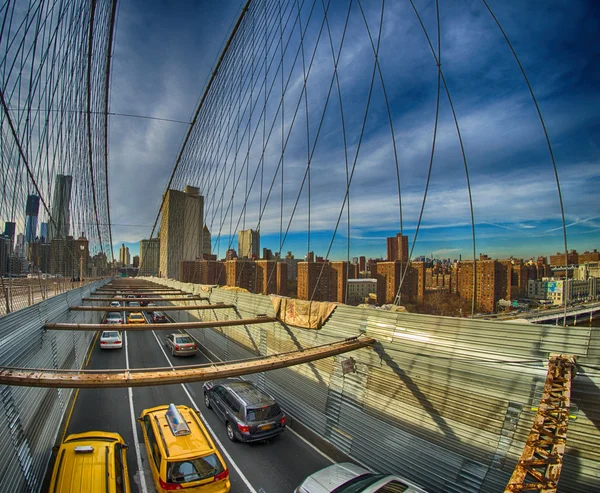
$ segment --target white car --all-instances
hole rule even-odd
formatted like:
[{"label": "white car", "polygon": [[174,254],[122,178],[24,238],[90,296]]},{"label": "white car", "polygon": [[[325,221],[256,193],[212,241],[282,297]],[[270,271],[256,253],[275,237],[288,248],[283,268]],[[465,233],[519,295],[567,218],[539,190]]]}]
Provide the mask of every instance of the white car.
[{"label": "white car", "polygon": [[118,349],[122,348],[122,342],[121,333],[117,331],[103,331],[100,337],[100,349]]},{"label": "white car", "polygon": [[345,493],[369,493],[384,492],[397,493],[426,493],[426,491],[402,478],[393,475],[379,474],[352,463],[337,463],[314,473],[304,480],[302,484],[296,488],[295,493]]},{"label": "white car", "polygon": [[111,307],[121,307],[121,305],[119,301],[112,301],[110,304]]}]

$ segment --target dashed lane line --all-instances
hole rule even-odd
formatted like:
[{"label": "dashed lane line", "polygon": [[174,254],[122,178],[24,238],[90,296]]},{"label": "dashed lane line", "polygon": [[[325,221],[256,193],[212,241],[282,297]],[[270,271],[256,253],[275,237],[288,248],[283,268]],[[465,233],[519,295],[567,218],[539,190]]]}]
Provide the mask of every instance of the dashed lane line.
[{"label": "dashed lane line", "polygon": [[[232,465],[246,485],[251,493],[257,493],[257,492],[230,455],[216,435],[200,411],[199,416],[203,423],[209,431],[223,453]],[[171,362],[163,347],[163,345],[157,336],[154,330],[152,332],[162,352],[172,369],[175,370],[174,366]],[[190,394],[185,384],[181,384],[184,391],[195,408],[198,412],[200,408]]]},{"label": "dashed lane line", "polygon": [[[140,487],[143,493],[148,493],[142,462],[140,445],[137,433],[136,421],[133,403],[133,397],[132,388],[128,386],[128,396],[130,412],[134,441],[134,445],[136,452],[136,457],[139,473]],[[127,336],[127,331],[124,331],[125,344],[126,370],[129,371],[128,343]]]}]

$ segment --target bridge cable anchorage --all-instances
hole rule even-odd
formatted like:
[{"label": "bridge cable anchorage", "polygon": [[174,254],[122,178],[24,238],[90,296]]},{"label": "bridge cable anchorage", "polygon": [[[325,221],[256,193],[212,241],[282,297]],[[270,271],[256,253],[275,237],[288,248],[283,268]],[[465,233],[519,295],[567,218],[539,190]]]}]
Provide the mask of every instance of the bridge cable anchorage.
[{"label": "bridge cable anchorage", "polygon": [[505,493],[532,491],[543,493],[556,493],[561,471],[565,449],[570,406],[571,386],[574,371],[575,355],[551,354],[549,360],[547,376],[539,406],[528,438],[525,447],[506,488]]},{"label": "bridge cable anchorage", "polygon": [[186,367],[139,369],[109,371],[79,370],[25,369],[6,367],[0,367],[0,385],[12,385],[49,388],[116,388],[150,386],[207,381],[213,379],[240,376],[293,366],[314,361],[363,348],[374,344],[376,340],[369,337],[355,337],[306,349],[223,364],[216,367],[213,362],[206,365],[191,365]]}]

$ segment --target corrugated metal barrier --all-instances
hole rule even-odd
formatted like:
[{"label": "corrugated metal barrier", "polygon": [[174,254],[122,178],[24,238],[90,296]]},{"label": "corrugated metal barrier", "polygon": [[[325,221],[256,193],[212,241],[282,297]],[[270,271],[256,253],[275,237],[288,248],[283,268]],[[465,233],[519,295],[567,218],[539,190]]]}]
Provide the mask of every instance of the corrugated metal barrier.
[{"label": "corrugated metal barrier", "polygon": [[[4,478],[0,489],[4,492],[31,492],[40,490],[59,428],[73,389],[59,389],[7,386],[0,386],[0,410],[4,424],[0,431],[0,477]],[[44,324],[49,321],[98,322],[102,313],[82,312],[68,312],[68,306],[82,304],[80,299],[108,281],[101,280],[58,295],[2,317],[0,321],[0,365],[27,368],[81,368],[94,333],[89,331],[44,331]]]},{"label": "corrugated metal barrier", "polygon": [[[546,379],[547,361],[550,353],[576,354],[578,366],[577,376],[573,379],[571,418],[568,428],[566,452],[559,487],[560,493],[600,492],[600,327],[568,327],[475,320],[391,312],[340,305],[320,330],[299,329],[272,322],[258,325],[189,331],[219,359],[230,360],[309,347],[365,333],[379,341],[376,346],[312,363],[252,376],[280,401],[290,415],[355,459],[378,471],[395,473],[421,485],[431,492],[503,492],[525,444]],[[210,292],[210,301],[181,303],[234,303],[237,309],[215,310],[210,313],[192,312],[179,316],[207,320],[253,317],[260,313],[274,316],[269,297],[214,288]],[[151,278],[172,287],[206,295],[199,286]],[[355,372],[343,374],[341,362],[353,357]]]}]

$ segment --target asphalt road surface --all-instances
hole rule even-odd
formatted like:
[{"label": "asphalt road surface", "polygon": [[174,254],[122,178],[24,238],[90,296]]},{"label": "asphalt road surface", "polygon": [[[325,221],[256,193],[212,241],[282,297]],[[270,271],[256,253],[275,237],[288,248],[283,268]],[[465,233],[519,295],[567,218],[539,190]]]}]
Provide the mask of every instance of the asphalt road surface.
[{"label": "asphalt road surface", "polygon": [[[208,410],[203,403],[202,382],[189,384],[123,389],[82,389],[78,393],[68,421],[65,435],[95,430],[118,432],[128,444],[127,459],[132,492],[148,493],[156,491],[149,467],[139,423],[135,421],[143,409],[170,403],[187,405],[200,411],[203,420],[229,467],[232,493],[280,493],[293,492],[306,476],[332,463],[330,459],[289,428],[284,433],[267,443],[232,443],[227,437],[225,427],[212,410]],[[167,331],[122,332],[124,344],[122,349],[100,350],[99,337],[95,339],[87,369],[108,369],[151,368],[206,363],[210,361],[205,354],[199,351],[195,357],[175,357],[168,353],[163,343]]]}]

